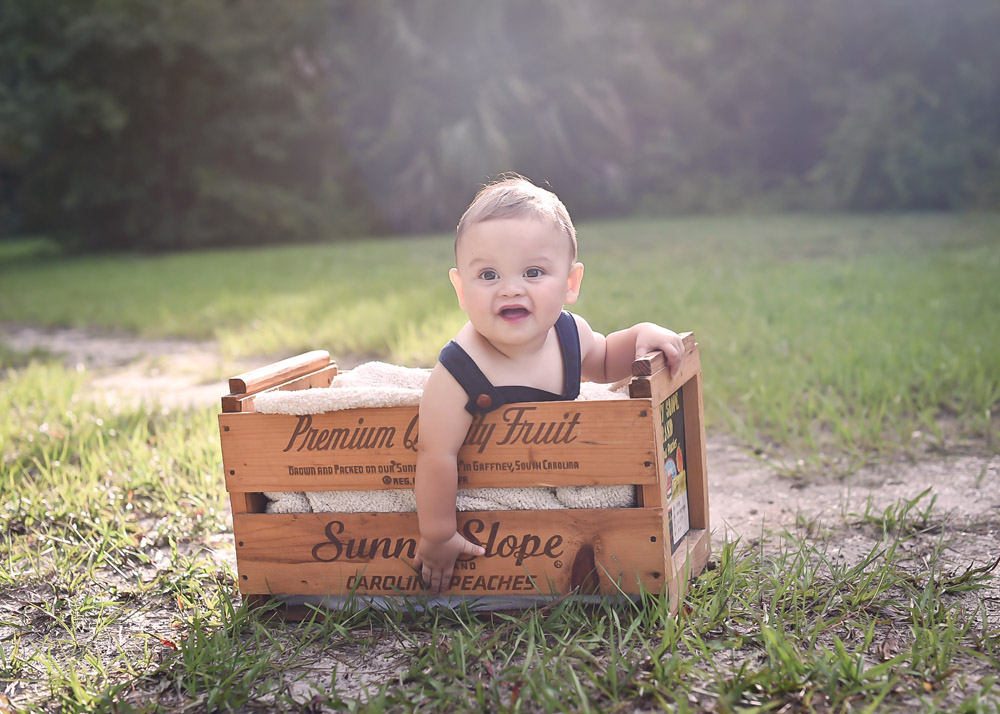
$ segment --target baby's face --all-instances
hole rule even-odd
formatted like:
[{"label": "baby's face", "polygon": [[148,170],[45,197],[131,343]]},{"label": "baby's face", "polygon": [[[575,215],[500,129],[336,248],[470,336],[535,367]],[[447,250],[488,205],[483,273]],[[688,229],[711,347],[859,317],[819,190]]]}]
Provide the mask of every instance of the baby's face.
[{"label": "baby's face", "polygon": [[457,247],[457,267],[450,272],[460,303],[475,329],[499,349],[504,346],[540,348],[564,306],[576,302],[584,266],[572,261],[569,238],[554,226],[535,218],[504,218],[477,223],[466,229]]}]

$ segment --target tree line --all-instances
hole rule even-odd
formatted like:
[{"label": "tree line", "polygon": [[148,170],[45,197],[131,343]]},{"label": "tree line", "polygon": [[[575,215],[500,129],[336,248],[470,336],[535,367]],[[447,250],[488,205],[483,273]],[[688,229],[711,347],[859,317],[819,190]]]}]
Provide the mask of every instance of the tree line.
[{"label": "tree line", "polygon": [[1000,206],[1000,4],[993,0],[499,0],[492,2],[381,0],[5,0],[0,6],[0,232],[45,234],[72,248],[165,250],[450,229],[480,183],[509,169],[550,183],[577,218],[757,208],[784,210],[947,210]]}]

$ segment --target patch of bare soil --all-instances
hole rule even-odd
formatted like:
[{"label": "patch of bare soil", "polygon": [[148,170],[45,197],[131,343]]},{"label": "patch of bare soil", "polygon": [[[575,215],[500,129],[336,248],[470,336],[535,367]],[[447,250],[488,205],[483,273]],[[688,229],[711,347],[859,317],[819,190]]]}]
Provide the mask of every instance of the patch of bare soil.
[{"label": "patch of bare soil", "polygon": [[847,548],[852,536],[851,526],[863,523],[902,502],[915,501],[911,515],[931,509],[935,520],[944,519],[952,532],[966,536],[973,542],[955,553],[981,565],[1000,556],[1000,458],[970,444],[970,453],[936,453],[930,450],[906,460],[869,465],[848,477],[836,476],[795,479],[779,475],[776,469],[723,438],[709,438],[708,455],[711,519],[716,536],[756,538],[767,532],[788,530],[810,533],[831,529],[846,528],[843,548]]},{"label": "patch of bare soil", "polygon": [[[766,543],[768,534],[788,532],[825,541],[828,555],[846,565],[861,563],[878,541],[872,518],[904,502],[916,500],[915,513],[932,506],[932,527],[913,541],[913,547],[929,553],[944,544],[937,567],[961,573],[967,568],[988,566],[1000,556],[1000,458],[977,444],[956,445],[948,454],[927,449],[916,457],[869,466],[846,478],[837,476],[793,479],[780,475],[779,470],[765,459],[758,458],[726,437],[711,436],[707,446],[711,521],[716,549],[724,539]],[[227,377],[268,362],[266,358],[226,364],[214,343],[177,340],[152,340],[80,330],[50,330],[0,324],[0,340],[17,351],[46,350],[91,375],[87,387],[114,404],[142,402],[163,407],[205,406],[216,402],[228,392]],[[328,688],[332,669],[342,695],[358,694],[396,675],[400,664],[391,642],[385,642],[385,650],[352,658],[348,652],[320,652],[295,675],[303,678],[289,686],[305,699],[311,687]],[[216,560],[236,569],[231,538],[224,536],[207,545]],[[988,596],[987,628],[1000,627],[1000,587],[993,586]]]},{"label": "patch of bare soil", "polygon": [[262,360],[226,361],[214,342],[176,339],[146,339],[134,336],[80,329],[56,329],[0,323],[0,341],[17,352],[41,351],[61,358],[66,365],[89,373],[88,388],[111,404],[138,402],[172,408],[209,405],[228,392],[228,378],[261,364]]}]

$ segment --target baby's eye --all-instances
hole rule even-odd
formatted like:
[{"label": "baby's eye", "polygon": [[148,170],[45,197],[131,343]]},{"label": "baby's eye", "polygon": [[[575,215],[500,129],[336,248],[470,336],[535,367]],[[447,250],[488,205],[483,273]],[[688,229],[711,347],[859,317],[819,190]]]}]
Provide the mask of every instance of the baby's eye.
[{"label": "baby's eye", "polygon": [[541,268],[533,267],[525,270],[524,275],[525,278],[538,278],[544,276],[544,272]]},{"label": "baby's eye", "polygon": [[499,279],[499,274],[495,270],[491,269],[486,269],[479,274],[479,278],[483,280],[489,281],[493,281]]}]

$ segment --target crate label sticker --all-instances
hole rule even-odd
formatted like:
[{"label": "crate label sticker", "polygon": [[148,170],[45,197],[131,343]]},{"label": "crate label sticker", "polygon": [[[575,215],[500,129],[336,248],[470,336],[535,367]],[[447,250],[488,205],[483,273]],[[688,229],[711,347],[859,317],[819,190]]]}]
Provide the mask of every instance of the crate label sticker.
[{"label": "crate label sticker", "polygon": [[667,514],[671,540],[671,552],[675,551],[690,529],[688,494],[684,453],[686,446],[684,426],[684,409],[680,389],[664,401],[660,406],[663,442],[664,470],[667,480],[668,509]]},{"label": "crate label sticker", "polygon": [[[690,529],[689,518],[688,501],[686,488],[684,488],[682,494],[670,502],[668,514],[671,533],[671,544],[673,552]],[[679,476],[677,480],[682,481],[686,481],[685,476]]]}]

